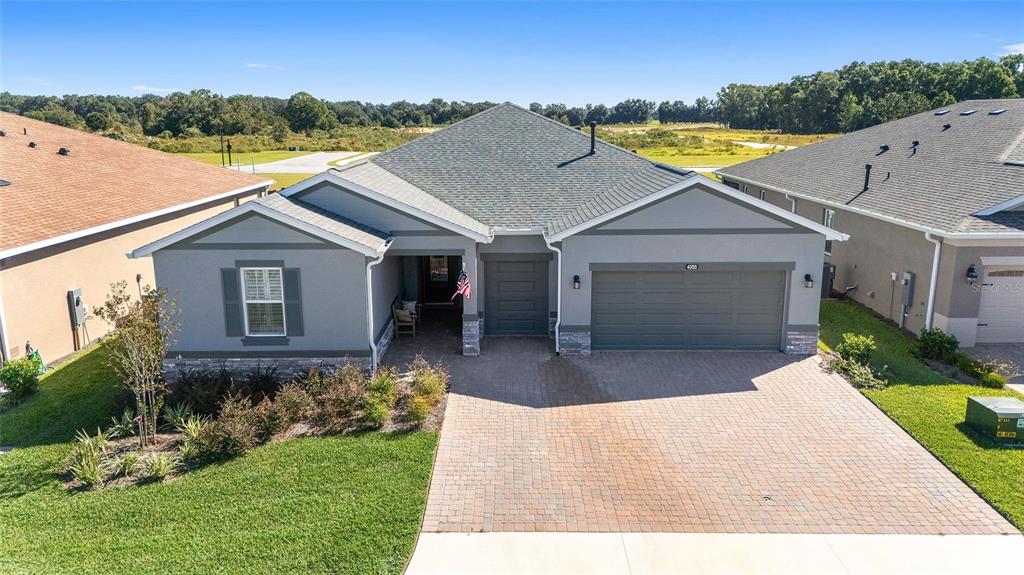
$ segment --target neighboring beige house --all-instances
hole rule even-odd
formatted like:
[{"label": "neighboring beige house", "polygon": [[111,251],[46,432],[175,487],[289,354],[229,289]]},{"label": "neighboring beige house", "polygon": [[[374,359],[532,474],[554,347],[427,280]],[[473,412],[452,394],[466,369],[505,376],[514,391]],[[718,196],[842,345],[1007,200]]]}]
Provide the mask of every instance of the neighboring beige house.
[{"label": "neighboring beige house", "polygon": [[[48,362],[64,357],[109,331],[108,326],[92,315],[92,307],[103,303],[112,282],[127,280],[133,293],[137,282],[143,286],[155,284],[151,260],[131,260],[124,255],[139,245],[174,232],[264,193],[270,182],[262,178],[238,173],[170,154],[10,114],[0,112],[0,361],[24,356],[27,342]],[[81,303],[73,312],[68,292],[80,297]]]},{"label": "neighboring beige house", "polygon": [[850,242],[825,245],[825,263],[835,265],[834,291],[842,292],[915,333],[931,326],[955,335],[966,348],[979,343],[1024,342],[1024,99],[967,101],[720,170],[725,184],[850,235]]}]

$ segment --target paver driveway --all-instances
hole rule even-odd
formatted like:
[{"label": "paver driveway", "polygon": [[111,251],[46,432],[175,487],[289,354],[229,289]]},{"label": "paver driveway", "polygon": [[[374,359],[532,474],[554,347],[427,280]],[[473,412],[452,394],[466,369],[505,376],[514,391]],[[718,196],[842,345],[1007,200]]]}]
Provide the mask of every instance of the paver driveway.
[{"label": "paver driveway", "polygon": [[[462,358],[448,343],[439,347],[452,372],[451,388],[424,521],[424,531],[780,532],[795,533],[1016,533],[1015,529],[942,465],[839,377],[823,374],[817,359],[769,353],[600,353],[588,358],[555,357],[545,339],[487,338],[480,358]],[[401,361],[426,339],[416,343],[400,342],[386,359]]]}]

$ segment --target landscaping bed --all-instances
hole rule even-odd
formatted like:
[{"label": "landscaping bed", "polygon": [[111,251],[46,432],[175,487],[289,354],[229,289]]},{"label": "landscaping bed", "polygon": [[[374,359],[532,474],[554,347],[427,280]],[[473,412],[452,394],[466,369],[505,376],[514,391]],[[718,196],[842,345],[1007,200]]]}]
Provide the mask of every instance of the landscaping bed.
[{"label": "landscaping bed", "polygon": [[839,347],[846,332],[873,336],[877,346],[870,354],[870,364],[884,385],[877,389],[861,389],[869,399],[1019,528],[1024,528],[1024,450],[1005,447],[976,433],[963,423],[968,396],[1014,396],[1024,399],[1022,395],[1009,390],[959,383],[932,369],[916,356],[917,340],[859,305],[851,302],[823,301],[821,308],[821,341],[828,348]]},{"label": "landscaping bed", "polygon": [[[240,455],[212,459],[182,459],[177,470],[158,480],[139,471],[129,476],[108,475],[101,486],[88,486],[66,475],[68,457],[81,445],[73,441],[78,430],[113,427],[111,418],[126,405],[118,379],[107,365],[104,349],[93,348],[45,376],[37,393],[0,413],[0,444],[16,448],[0,456],[0,573],[401,573],[413,549],[425,504],[437,433],[414,429],[439,425],[435,410],[415,425],[408,419],[409,381],[399,374],[387,404],[392,407],[379,426],[364,423],[362,409],[349,414],[344,425],[311,426],[308,419],[288,426]],[[158,432],[156,441],[139,458],[153,451],[178,458],[186,434],[175,430]],[[136,449],[137,436],[108,440],[107,453],[112,460]],[[214,423],[223,414],[202,416]],[[443,397],[430,408],[443,410]]]}]

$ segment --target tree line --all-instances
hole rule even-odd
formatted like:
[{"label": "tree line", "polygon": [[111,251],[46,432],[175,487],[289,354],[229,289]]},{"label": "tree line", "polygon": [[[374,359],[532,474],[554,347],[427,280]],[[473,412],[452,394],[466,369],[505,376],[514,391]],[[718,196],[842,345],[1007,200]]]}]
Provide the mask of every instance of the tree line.
[{"label": "tree line", "polygon": [[[694,102],[627,99],[612,106],[601,104],[571,107],[561,104],[530,103],[530,110],[570,125],[651,122],[716,122],[743,129],[772,129],[801,134],[851,131],[966,99],[1010,98],[1024,95],[1024,55],[1016,54],[995,61],[987,58],[961,62],[933,63],[911,60],[865,63],[856,61],[838,70],[795,77],[788,82],[770,85],[730,84],[717,92],[716,99],[699,98]],[[341,128],[354,126],[417,127],[451,124],[495,105],[491,102],[446,101],[438,98],[422,104],[400,101],[384,104],[353,101],[327,101],[301,91],[287,99],[247,95],[224,96],[204,89],[161,96],[150,94],[134,97],[93,95],[29,96],[0,92],[0,109],[65,126],[88,129],[115,137],[140,134],[170,138],[227,135],[263,135],[284,143],[290,133],[330,137]]]}]

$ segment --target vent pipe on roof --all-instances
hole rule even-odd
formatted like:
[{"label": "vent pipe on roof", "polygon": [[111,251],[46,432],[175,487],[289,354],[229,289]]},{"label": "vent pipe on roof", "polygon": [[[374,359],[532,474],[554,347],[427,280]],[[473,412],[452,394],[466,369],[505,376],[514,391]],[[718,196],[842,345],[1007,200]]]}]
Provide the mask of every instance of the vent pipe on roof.
[{"label": "vent pipe on roof", "polygon": [[25,128],[23,128],[23,135],[27,135],[27,127]]},{"label": "vent pipe on roof", "polygon": [[880,151],[875,155],[880,155],[885,153],[886,152],[890,149],[888,145],[887,145],[882,144],[879,148]]},{"label": "vent pipe on roof", "polygon": [[62,147],[58,149],[58,154],[64,156],[69,156],[70,154],[70,149],[68,148]]},{"label": "vent pipe on roof", "polygon": [[31,148],[36,148],[37,144],[33,141],[32,141],[27,145]]},{"label": "vent pipe on roof", "polygon": [[590,121],[589,124],[591,133],[591,137],[590,154],[592,155],[596,153],[596,121]]},{"label": "vent pipe on roof", "polygon": [[942,131],[945,131],[951,128],[951,124],[947,124],[944,124],[942,128]]},{"label": "vent pipe on roof", "polygon": [[867,163],[865,166],[865,175],[864,180],[863,191],[867,191],[869,188],[870,176],[872,165]]}]

